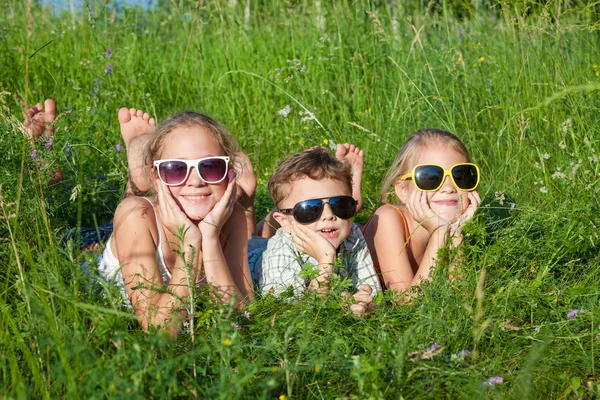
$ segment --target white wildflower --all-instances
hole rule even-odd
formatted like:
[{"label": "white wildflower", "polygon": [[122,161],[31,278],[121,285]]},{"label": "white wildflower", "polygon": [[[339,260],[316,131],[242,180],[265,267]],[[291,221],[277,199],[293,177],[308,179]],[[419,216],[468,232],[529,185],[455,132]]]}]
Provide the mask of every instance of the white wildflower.
[{"label": "white wildflower", "polygon": [[547,153],[546,152],[543,156],[544,159],[546,160],[550,159],[550,155]]},{"label": "white wildflower", "polygon": [[588,159],[589,161],[594,163],[598,163],[599,159],[597,155],[595,154],[594,154],[590,157],[588,157]]},{"label": "white wildflower", "polygon": [[285,84],[286,83],[287,83],[294,78],[293,77],[292,75],[289,76],[284,79]]},{"label": "white wildflower", "polygon": [[315,115],[311,112],[307,110],[305,111],[300,111],[299,115],[300,114],[302,116],[301,121],[304,122],[310,121],[316,119]]},{"label": "white wildflower", "polygon": [[278,111],[277,110],[277,114],[281,115],[282,117],[287,118],[290,113],[291,113],[292,109],[292,107],[288,104]]},{"label": "white wildflower", "polygon": [[495,192],[495,199],[501,204],[499,205],[503,205],[505,201],[505,194],[501,192]]},{"label": "white wildflower", "polygon": [[560,168],[557,168],[556,172],[551,176],[553,180],[554,179],[563,178],[567,178],[566,174],[564,174],[561,170],[560,172]]},{"label": "white wildflower", "polygon": [[541,167],[539,163],[540,162],[536,162],[534,165],[535,168],[540,169],[541,169]]},{"label": "white wildflower", "polygon": [[559,143],[559,147],[562,149],[565,149],[567,147],[565,142],[564,140]]},{"label": "white wildflower", "polygon": [[331,138],[329,141],[328,147],[333,151],[337,151],[337,145]]},{"label": "white wildflower", "polygon": [[584,144],[587,144],[585,145],[590,146],[590,141],[588,137],[586,137],[588,136],[584,137]]},{"label": "white wildflower", "polygon": [[572,120],[569,118],[561,124],[561,130],[563,133],[567,133],[570,129],[572,125]]},{"label": "white wildflower", "polygon": [[546,192],[547,194],[547,190],[545,186],[544,186],[540,188],[540,192],[545,194]]}]

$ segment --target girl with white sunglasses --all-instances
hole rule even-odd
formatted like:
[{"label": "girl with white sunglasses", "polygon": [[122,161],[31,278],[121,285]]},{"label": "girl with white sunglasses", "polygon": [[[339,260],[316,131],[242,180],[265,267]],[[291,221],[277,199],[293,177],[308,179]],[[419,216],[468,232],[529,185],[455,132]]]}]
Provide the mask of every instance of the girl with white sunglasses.
[{"label": "girl with white sunglasses", "polygon": [[[462,240],[461,228],[474,214],[481,201],[476,189],[479,183],[480,174],[478,166],[470,162],[470,156],[464,144],[452,133],[438,129],[423,129],[411,135],[403,145],[384,179],[380,194],[383,205],[374,214],[363,229],[374,263],[385,288],[402,292],[428,278],[437,261],[438,250],[449,242],[451,247],[457,246]],[[398,202],[390,204],[391,191],[395,196]]]},{"label": "girl with white sunglasses", "polygon": [[[223,126],[205,115],[192,112],[182,112],[172,117],[145,138],[144,149],[145,165],[149,167],[145,172],[135,171],[137,183],[149,176],[152,197],[128,196],[120,203],[114,215],[114,231],[106,246],[99,268],[104,277],[117,281],[144,329],[150,326],[163,327],[176,335],[187,315],[187,307],[191,292],[206,283],[210,284],[216,297],[225,304],[234,301],[238,307],[252,297],[252,284],[247,262],[247,213],[236,200],[236,174],[231,166],[238,156],[236,140]],[[137,110],[122,108],[118,114],[123,136],[127,136],[127,130],[152,130],[154,124],[147,114]]]}]

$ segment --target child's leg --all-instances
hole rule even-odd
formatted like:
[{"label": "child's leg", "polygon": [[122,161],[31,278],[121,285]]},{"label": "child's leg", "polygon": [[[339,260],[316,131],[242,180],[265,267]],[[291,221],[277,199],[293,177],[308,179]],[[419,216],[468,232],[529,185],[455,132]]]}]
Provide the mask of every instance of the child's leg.
[{"label": "child's leg", "polygon": [[364,151],[351,144],[346,143],[344,144],[338,144],[336,154],[336,158],[349,164],[352,169],[352,195],[355,200],[357,200],[357,205],[356,212],[360,211],[363,202],[362,198],[361,189],[362,178],[364,162]]},{"label": "child's leg", "polygon": [[257,182],[253,171],[253,167],[249,158],[246,154],[240,152],[235,154],[236,158],[236,162],[234,166],[237,176],[237,200],[244,208],[246,212],[246,219],[248,230],[248,239],[257,234],[254,202],[256,191]]},{"label": "child's leg", "polygon": [[120,124],[121,134],[126,146],[127,153],[128,171],[129,175],[126,189],[125,196],[135,195],[140,196],[145,194],[150,188],[147,171],[144,160],[145,148],[151,137],[150,133],[153,132],[156,126],[155,119],[141,110],[121,108],[118,113],[118,119]]}]

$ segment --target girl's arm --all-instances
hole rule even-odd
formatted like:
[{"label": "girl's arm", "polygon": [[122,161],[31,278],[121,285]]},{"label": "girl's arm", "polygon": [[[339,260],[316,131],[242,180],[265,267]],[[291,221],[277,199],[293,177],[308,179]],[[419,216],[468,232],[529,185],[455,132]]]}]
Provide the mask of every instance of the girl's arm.
[{"label": "girl's arm", "polygon": [[[169,331],[174,336],[179,330],[187,312],[185,308],[190,291],[186,277],[184,261],[178,256],[172,270],[170,283],[165,287],[157,266],[155,257],[158,240],[158,228],[152,207],[146,200],[136,197],[129,197],[120,204],[115,213],[114,224],[113,242],[117,257],[122,265],[121,271],[125,285],[126,291],[138,319],[143,329],[147,330],[149,326],[165,326]],[[199,243],[193,235],[187,235],[184,239],[184,251],[189,252],[192,245],[199,252]],[[198,269],[199,265],[193,265],[194,269]]]},{"label": "girl's arm", "polygon": [[408,239],[405,234],[404,223],[402,217],[394,207],[389,205],[384,205],[377,210],[373,216],[364,233],[374,264],[379,266],[385,285],[388,289],[392,289],[400,292],[412,287],[414,275],[408,254],[407,243]]},{"label": "girl's arm", "polygon": [[[242,297],[242,292],[236,284],[230,269],[236,266],[228,264],[229,260],[225,256],[221,239],[227,241],[229,235],[222,229],[227,223],[230,218],[232,218],[236,203],[235,173],[230,170],[229,177],[229,182],[226,190],[222,197],[204,219],[199,223],[199,227],[202,237],[203,264],[207,282],[213,286],[221,297],[221,302],[229,303],[234,296],[236,306],[240,306],[244,300]],[[246,240],[241,243],[232,244],[234,245],[238,244],[243,247],[236,249],[244,254],[243,246],[247,246],[247,236],[246,227],[243,223],[240,230]]]}]

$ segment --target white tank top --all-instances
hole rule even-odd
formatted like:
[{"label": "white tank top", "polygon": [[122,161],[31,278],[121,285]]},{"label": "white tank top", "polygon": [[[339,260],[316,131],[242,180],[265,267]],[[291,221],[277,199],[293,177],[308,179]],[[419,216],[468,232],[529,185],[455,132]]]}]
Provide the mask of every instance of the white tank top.
[{"label": "white tank top", "polygon": [[[121,266],[119,261],[112,251],[111,246],[112,234],[106,244],[106,247],[98,264],[98,269],[102,277],[108,282],[112,282],[120,287],[124,299],[131,308],[131,304],[127,294],[121,270]],[[158,231],[158,243],[156,251],[156,259],[159,272],[165,284],[168,284],[171,278],[171,275],[166,266],[162,249],[162,230],[158,214],[151,200],[145,197],[141,197],[148,201],[152,207],[154,212]]]}]

